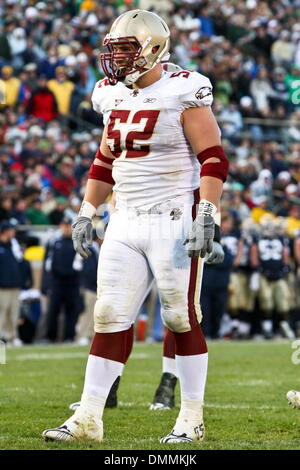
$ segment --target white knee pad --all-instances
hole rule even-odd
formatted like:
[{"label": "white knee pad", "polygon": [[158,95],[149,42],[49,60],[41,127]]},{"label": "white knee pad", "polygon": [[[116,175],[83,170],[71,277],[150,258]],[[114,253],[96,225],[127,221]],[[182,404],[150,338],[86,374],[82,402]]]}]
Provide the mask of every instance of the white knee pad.
[{"label": "white knee pad", "polygon": [[[191,330],[189,315],[187,306],[183,307],[175,308],[168,309],[162,308],[161,313],[163,324],[173,332],[182,333],[186,332]],[[196,304],[195,309],[198,323],[201,323],[202,318],[202,314],[200,304]]]},{"label": "white knee pad", "polygon": [[110,298],[105,299],[104,295],[96,300],[94,311],[94,329],[96,333],[110,333],[128,330],[131,326],[132,323],[130,317],[123,312],[118,308],[114,307],[112,303]]},{"label": "white knee pad", "polygon": [[164,326],[165,326],[172,331],[178,333],[183,333],[191,330],[191,327],[189,321],[188,314],[184,311],[179,312],[179,311],[172,309],[162,309],[161,312],[162,319]]}]

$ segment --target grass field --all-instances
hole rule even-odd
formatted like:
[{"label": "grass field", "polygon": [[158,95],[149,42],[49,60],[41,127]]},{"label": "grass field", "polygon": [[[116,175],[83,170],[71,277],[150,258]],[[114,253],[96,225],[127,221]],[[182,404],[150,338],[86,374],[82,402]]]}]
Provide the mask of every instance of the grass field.
[{"label": "grass field", "polygon": [[[164,446],[157,440],[172,429],[178,410],[178,405],[175,410],[150,412],[148,408],[160,376],[162,344],[149,345],[137,344],[125,370],[119,391],[119,409],[106,410],[104,415],[105,429],[105,439],[102,444],[86,443],[46,443],[41,439],[42,429],[59,425],[71,414],[67,404],[80,398],[88,348],[66,346],[25,347],[7,350],[7,364],[0,366],[0,449],[104,449],[108,450],[127,449],[221,449],[300,449],[300,411],[288,407],[285,397],[287,390],[295,388],[300,389],[300,365],[293,365],[291,361],[292,348],[290,342],[211,342],[209,346],[210,357],[205,410],[206,440],[200,446],[195,444]],[[179,402],[179,392],[177,388],[177,406]]]}]

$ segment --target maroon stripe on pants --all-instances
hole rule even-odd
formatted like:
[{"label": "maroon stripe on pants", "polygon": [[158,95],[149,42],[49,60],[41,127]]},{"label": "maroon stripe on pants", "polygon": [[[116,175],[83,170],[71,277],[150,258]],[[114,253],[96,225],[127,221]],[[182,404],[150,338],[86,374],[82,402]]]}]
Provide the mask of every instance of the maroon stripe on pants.
[{"label": "maroon stripe on pants", "polygon": [[164,339],[163,352],[163,356],[169,358],[175,359],[175,339],[174,334],[171,330],[167,329],[166,330],[166,334]]},{"label": "maroon stripe on pants", "polygon": [[[197,275],[199,259],[197,258],[191,258],[191,262],[190,275],[188,293],[188,308],[189,322],[192,329],[197,325],[198,325],[198,321],[195,306],[195,294],[197,278]],[[199,189],[194,191],[194,203],[192,209],[192,215],[193,221],[196,217],[197,211],[197,205],[199,202],[200,197],[199,194]]]},{"label": "maroon stripe on pants", "polygon": [[[188,308],[189,322],[192,330],[184,333],[172,333],[175,340],[175,351],[176,355],[184,356],[191,355],[195,355],[207,353],[207,347],[205,338],[201,327],[198,321],[195,306],[195,293],[196,289],[198,265],[199,259],[197,258],[192,258],[191,261],[190,275],[188,293]],[[194,204],[192,210],[192,218],[195,219],[197,212],[197,205],[199,202],[199,190],[194,190]]]},{"label": "maroon stripe on pants", "polygon": [[93,340],[90,351],[90,354],[107,359],[123,363],[125,364],[130,354],[132,348],[133,340],[133,324],[130,329],[124,331],[112,333],[96,333]]}]

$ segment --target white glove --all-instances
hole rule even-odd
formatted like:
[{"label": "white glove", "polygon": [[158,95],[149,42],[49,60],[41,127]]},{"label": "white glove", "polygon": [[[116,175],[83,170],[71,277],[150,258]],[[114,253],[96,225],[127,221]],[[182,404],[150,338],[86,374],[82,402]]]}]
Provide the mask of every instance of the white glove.
[{"label": "white glove", "polygon": [[83,201],[76,222],[72,226],[72,237],[74,250],[84,258],[88,258],[92,254],[86,245],[91,246],[92,244],[92,230],[93,232],[92,219],[96,213],[96,208],[92,204],[87,201]]},{"label": "white glove", "polygon": [[205,259],[205,263],[208,264],[218,264],[223,262],[225,254],[222,246],[219,242],[213,241],[213,247],[212,252],[206,255]]},{"label": "white glove", "polygon": [[215,230],[215,225],[214,216],[217,210],[215,206],[210,202],[206,200],[201,200],[199,206],[198,214],[193,222],[192,226],[184,243],[186,245],[188,252],[188,256],[192,258],[196,258],[200,256],[204,258],[207,253],[211,253],[213,249],[213,242]]}]

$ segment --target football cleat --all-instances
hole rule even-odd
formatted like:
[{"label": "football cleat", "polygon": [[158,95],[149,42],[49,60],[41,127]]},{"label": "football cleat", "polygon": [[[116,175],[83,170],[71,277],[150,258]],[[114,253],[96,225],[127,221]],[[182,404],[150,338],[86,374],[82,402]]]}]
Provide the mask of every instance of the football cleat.
[{"label": "football cleat", "polygon": [[164,437],[160,439],[160,443],[166,443],[175,444],[179,443],[192,442],[199,442],[203,440],[205,432],[204,423],[180,422],[181,420],[177,419],[175,427],[171,432]]},{"label": "football cleat", "polygon": [[160,383],[155,393],[153,401],[150,407],[150,410],[168,410],[174,408],[175,404],[174,392],[177,381],[177,377],[170,373],[163,373]]},{"label": "football cleat", "polygon": [[191,442],[201,442],[204,438],[205,430],[203,420],[203,404],[199,403],[186,400],[185,402],[182,402],[181,409],[175,425],[172,431],[164,437],[160,439],[160,443],[168,443],[173,444]]},{"label": "football cleat", "polygon": [[298,391],[292,390],[288,392],[286,396],[289,403],[289,404],[295,408],[296,408],[300,409],[300,392]]},{"label": "football cleat", "polygon": [[116,408],[117,406],[117,393],[120,381],[121,376],[118,376],[111,388],[105,404],[105,408]]},{"label": "football cleat", "polygon": [[[111,388],[105,404],[105,408],[116,408],[118,403],[117,402],[117,393],[120,381],[121,376],[118,376]],[[81,402],[80,401],[69,404],[69,408],[70,410],[75,411],[80,406]]]},{"label": "football cleat", "polygon": [[180,434],[182,435],[177,435],[173,430],[172,432],[168,434],[168,435],[161,439],[160,438],[160,443],[176,443],[189,442],[193,442],[193,440],[192,438],[187,436],[186,433]]},{"label": "football cleat", "polygon": [[79,407],[72,416],[60,427],[47,429],[43,431],[42,435],[46,441],[73,441],[77,440],[82,441],[94,441],[101,442],[103,439],[103,424],[102,420],[98,419],[94,416],[85,412],[84,413]]}]

